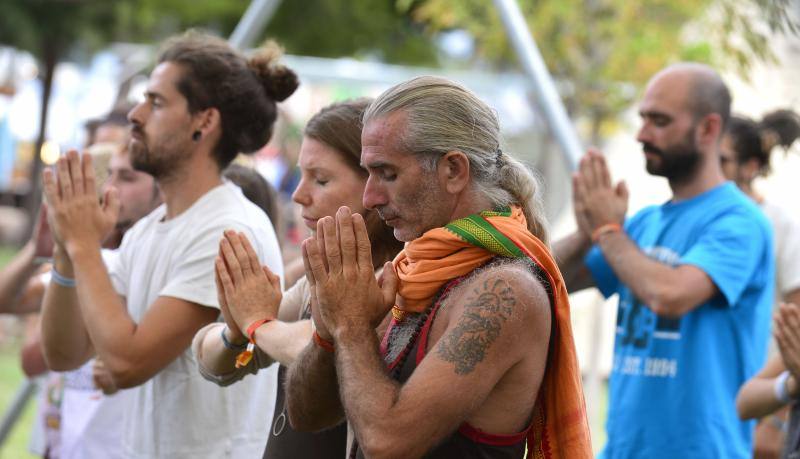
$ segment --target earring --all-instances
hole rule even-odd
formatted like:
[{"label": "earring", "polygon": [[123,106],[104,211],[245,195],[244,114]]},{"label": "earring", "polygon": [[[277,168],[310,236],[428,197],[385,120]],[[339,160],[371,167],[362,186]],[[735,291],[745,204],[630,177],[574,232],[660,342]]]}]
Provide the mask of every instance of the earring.
[{"label": "earring", "polygon": [[199,131],[195,131],[192,136],[192,140],[196,142],[200,140],[201,138],[201,132]]}]

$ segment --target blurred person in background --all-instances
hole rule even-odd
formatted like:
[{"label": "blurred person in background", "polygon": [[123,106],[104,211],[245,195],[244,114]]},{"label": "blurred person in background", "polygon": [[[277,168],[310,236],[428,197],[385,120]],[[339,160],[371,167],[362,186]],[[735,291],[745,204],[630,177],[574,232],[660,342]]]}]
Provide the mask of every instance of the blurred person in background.
[{"label": "blurred person in background", "polygon": [[276,62],[279,54],[274,47],[262,48],[247,59],[221,39],[193,32],[167,40],[148,82],[145,99],[128,113],[133,126],[129,150],[134,168],[151,174],[159,185],[165,203],[128,230],[116,257],[106,268],[100,256],[100,243],[115,224],[119,204],[118,192],[106,193],[103,206],[85,193],[93,181],[90,156],[70,152],[43,176],[50,218],[55,241],[53,278],[44,297],[42,325],[43,346],[48,366],[59,371],[76,368],[95,355],[101,359],[116,388],[132,388],[126,400],[121,449],[123,456],[140,458],[251,457],[263,451],[263,435],[270,423],[276,381],[267,374],[244,381],[239,391],[225,391],[201,379],[189,346],[194,333],[220,316],[214,278],[214,265],[219,239],[226,228],[247,233],[261,262],[280,274],[283,268],[275,232],[263,211],[246,199],[239,188],[222,180],[221,173],[238,153],[253,153],[270,139],[278,103],[293,93],[298,84],[295,73]]},{"label": "blurred person in background", "polygon": [[129,123],[127,119],[127,114],[131,107],[119,106],[113,110],[105,117],[101,119],[96,119],[88,121],[85,125],[86,140],[84,146],[86,148],[99,144],[114,143],[118,143],[126,139],[129,134]]},{"label": "blurred person in background", "polygon": [[[763,116],[762,120],[757,122],[748,118],[737,116],[732,117],[721,143],[720,156],[723,172],[727,179],[734,181],[740,189],[758,204],[772,224],[774,233],[776,269],[776,300],[800,305],[800,219],[761,196],[753,187],[755,178],[768,176],[771,171],[770,160],[773,151],[778,145],[788,150],[800,135],[800,115],[790,110],[777,110]],[[778,457],[785,442],[784,435],[788,408],[774,413],[770,412],[757,424],[755,435],[754,454],[756,458],[773,459]],[[777,353],[776,341],[771,340],[768,352],[769,362],[753,379],[775,380],[786,369]],[[750,390],[743,388],[739,396],[740,415],[748,419],[753,417],[747,409]],[[740,410],[745,405],[745,411]]]},{"label": "blurred person in background", "polygon": [[264,176],[254,169],[237,163],[232,163],[223,172],[223,177],[237,185],[242,191],[246,198],[263,210],[274,226],[279,225],[280,217],[278,196],[274,187],[266,180]]},{"label": "blurred person in background", "polygon": [[744,419],[766,418],[763,422],[771,422],[769,416],[787,407],[790,411],[788,426],[779,418],[783,425],[777,427],[786,435],[770,437],[772,441],[778,443],[771,446],[783,451],[780,457],[788,459],[800,459],[800,384],[800,306],[792,303],[784,303],[775,311],[773,332],[779,349],[779,354],[772,357],[760,372],[747,382],[741,389],[736,400],[738,413]]},{"label": "blurred person in background", "polygon": [[[44,209],[36,216],[39,220],[30,239],[0,273],[0,313],[20,314],[38,312],[41,305],[41,299],[46,285],[34,276],[37,271],[49,271],[49,266],[40,266],[52,256],[53,243],[49,228],[46,223],[46,214]],[[126,152],[120,151],[128,138],[127,120],[120,121],[119,114],[113,112],[106,118],[87,123],[87,139],[93,140],[86,144],[87,148],[99,148],[92,151],[97,157],[96,171],[103,184],[103,177],[111,175],[113,171],[103,166],[112,159],[112,152],[118,151],[119,157],[114,161],[121,162],[128,161]],[[146,181],[147,174],[141,174],[139,181]],[[157,189],[153,183],[151,188],[155,190],[157,199]]]},{"label": "blurred person in background", "polygon": [[[285,458],[344,458],[346,445],[346,425],[342,423],[335,427],[316,433],[300,432],[292,429],[287,420],[285,395],[283,388],[287,368],[312,338],[310,289],[304,276],[294,286],[283,294],[269,283],[268,278],[259,271],[252,271],[254,279],[234,282],[233,266],[257,264],[257,260],[239,256],[250,243],[232,233],[222,245],[217,269],[218,292],[227,324],[211,324],[200,330],[194,339],[193,348],[198,358],[199,370],[207,379],[221,385],[229,385],[276,362],[280,362],[278,391],[272,427],[265,435],[269,438],[263,457],[272,459]],[[347,205],[365,214],[374,248],[373,257],[376,270],[392,259],[403,246],[394,238],[391,228],[385,225],[376,213],[362,208],[360,203],[368,173],[359,165],[361,149],[361,118],[369,100],[361,99],[333,104],[324,108],[310,119],[305,129],[299,160],[301,178],[292,199],[301,206],[305,224],[313,233],[318,219],[335,213],[340,206]],[[244,350],[247,343],[247,327],[254,321],[264,317],[276,318],[252,331],[256,345],[254,358],[247,364],[237,368],[234,364],[237,354]],[[232,252],[225,250],[225,246],[241,248]]]},{"label": "blurred person in background", "polygon": [[734,406],[737,389],[761,366],[765,356],[774,286],[774,264],[771,226],[754,202],[723,176],[719,154],[720,142],[730,116],[730,92],[716,71],[706,65],[685,62],[665,68],[650,79],[638,110],[643,123],[637,135],[646,159],[647,172],[667,179],[673,195],[667,203],[646,208],[627,219],[628,191],[623,181],[613,186],[603,155],[591,150],[582,160],[573,178],[574,208],[579,229],[553,246],[570,292],[596,286],[607,297],[619,295],[613,367],[610,375],[607,425],[608,441],[600,457],[611,459],[644,458],[751,458],[753,423],[739,420]]},{"label": "blurred person in background", "polygon": [[[52,372],[45,376],[38,421],[43,426],[45,441],[41,453],[48,458],[118,458],[121,431],[121,395],[111,396],[116,390],[104,390],[106,397],[99,393],[94,379],[103,376],[93,374],[94,368],[102,372],[102,365],[92,360],[76,370],[62,373]],[[96,128],[104,142],[89,146],[87,151],[93,156],[101,194],[112,187],[118,189],[121,205],[118,222],[115,228],[120,237],[108,237],[102,246],[106,249],[115,249],[125,231],[135,222],[146,215],[162,202],[154,179],[149,175],[132,169],[126,145],[125,128],[120,126],[117,120],[110,117],[108,130],[104,120]],[[39,311],[46,286],[50,279],[50,264],[40,266],[41,275],[30,275],[39,262],[52,256],[53,241],[46,220],[46,209],[42,208],[33,237],[0,274],[0,311],[7,313],[35,313]],[[26,337],[22,352],[22,365],[25,373],[29,378],[46,372],[38,325]],[[105,258],[113,256],[111,250],[103,250]]]}]

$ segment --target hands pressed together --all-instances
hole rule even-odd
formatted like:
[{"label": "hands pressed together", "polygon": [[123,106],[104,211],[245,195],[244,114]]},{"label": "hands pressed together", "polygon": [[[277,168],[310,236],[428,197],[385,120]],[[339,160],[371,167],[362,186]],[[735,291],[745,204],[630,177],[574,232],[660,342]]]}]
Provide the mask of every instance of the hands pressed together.
[{"label": "hands pressed together", "polygon": [[795,380],[800,380],[800,306],[790,303],[782,303],[775,313],[774,317],[775,327],[773,332],[780,350],[782,359],[786,367],[795,378]]},{"label": "hands pressed together", "polygon": [[590,238],[595,231],[605,225],[614,224],[621,225],[624,221],[628,203],[628,189],[623,181],[618,182],[616,186],[612,185],[609,170],[605,159],[598,150],[590,149],[580,162],[579,169],[573,173],[573,198],[575,215],[580,231]]},{"label": "hands pressed together", "polygon": [[[389,312],[395,301],[397,279],[391,263],[387,262],[380,280],[375,275],[372,261],[371,246],[363,217],[359,214],[353,214],[348,207],[341,207],[335,217],[326,217],[318,221],[316,235],[304,241],[302,247],[306,275],[311,295],[312,313],[317,332],[323,339],[331,341],[344,331],[358,328],[373,330]],[[277,317],[282,296],[279,277],[265,266],[261,266],[256,253],[244,233],[227,230],[221,240],[219,254],[215,263],[215,271],[219,303],[232,338],[237,341],[247,340],[247,326],[261,319]]]},{"label": "hands pressed together", "polygon": [[371,247],[364,219],[360,214],[353,214],[348,207],[340,207],[335,217],[329,216],[318,220],[316,235],[304,241],[302,248],[307,278],[312,295],[312,312],[318,334],[325,340],[336,340],[348,331],[372,331],[378,326],[394,304],[398,280],[390,261],[386,263],[380,280],[376,278],[372,258]]},{"label": "hands pressed together", "polygon": [[49,168],[43,172],[43,181],[46,201],[48,208],[47,215],[49,226],[57,246],[71,256],[78,249],[95,246],[99,248],[103,240],[113,228],[117,220],[120,204],[116,189],[112,188],[106,191],[101,204],[98,198],[91,155],[85,153],[81,155],[74,149],[59,159],[53,169]]},{"label": "hands pressed together", "polygon": [[223,316],[234,340],[243,341],[247,339],[247,328],[256,321],[267,318],[273,319],[277,317],[282,297],[280,278],[267,267],[261,265],[257,255],[251,244],[245,235],[228,229],[220,241],[219,254],[215,262],[215,278],[217,286],[218,298]]}]

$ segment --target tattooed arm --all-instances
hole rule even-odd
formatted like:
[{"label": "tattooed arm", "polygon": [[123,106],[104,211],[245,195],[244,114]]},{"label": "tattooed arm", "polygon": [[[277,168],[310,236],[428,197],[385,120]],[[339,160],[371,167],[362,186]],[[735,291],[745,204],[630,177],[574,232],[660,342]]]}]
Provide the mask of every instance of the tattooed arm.
[{"label": "tattooed arm", "polygon": [[543,287],[527,270],[514,264],[500,266],[477,275],[452,294],[438,315],[430,337],[428,354],[405,385],[399,385],[387,376],[378,351],[378,339],[370,329],[344,328],[336,337],[336,361],[341,397],[347,415],[366,457],[418,457],[435,446],[465,421],[486,432],[501,434],[515,433],[524,429],[529,421],[544,371],[550,327],[549,301]]}]

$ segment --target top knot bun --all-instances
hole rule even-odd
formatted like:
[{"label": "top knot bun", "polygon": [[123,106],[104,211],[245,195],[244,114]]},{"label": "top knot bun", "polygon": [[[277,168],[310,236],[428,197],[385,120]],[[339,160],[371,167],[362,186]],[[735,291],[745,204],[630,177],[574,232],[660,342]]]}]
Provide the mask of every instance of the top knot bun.
[{"label": "top knot bun", "polygon": [[296,74],[290,69],[277,63],[284,51],[274,41],[269,41],[264,45],[248,60],[248,65],[254,72],[259,79],[268,96],[278,102],[285,100],[298,88],[299,82]]},{"label": "top knot bun", "polygon": [[762,144],[767,151],[771,150],[774,146],[779,145],[786,149],[790,148],[794,142],[800,137],[800,115],[792,110],[786,109],[776,110],[764,115],[762,120],[759,124],[762,132]]}]

